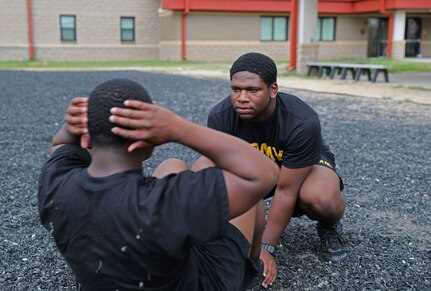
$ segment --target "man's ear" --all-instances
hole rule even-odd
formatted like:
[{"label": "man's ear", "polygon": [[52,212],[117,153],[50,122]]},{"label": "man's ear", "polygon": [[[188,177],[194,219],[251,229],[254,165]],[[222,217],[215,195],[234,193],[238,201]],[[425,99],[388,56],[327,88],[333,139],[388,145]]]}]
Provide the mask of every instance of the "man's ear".
[{"label": "man's ear", "polygon": [[271,98],[275,98],[277,96],[278,92],[278,86],[277,82],[275,82],[271,84],[269,90],[270,88],[270,94]]}]

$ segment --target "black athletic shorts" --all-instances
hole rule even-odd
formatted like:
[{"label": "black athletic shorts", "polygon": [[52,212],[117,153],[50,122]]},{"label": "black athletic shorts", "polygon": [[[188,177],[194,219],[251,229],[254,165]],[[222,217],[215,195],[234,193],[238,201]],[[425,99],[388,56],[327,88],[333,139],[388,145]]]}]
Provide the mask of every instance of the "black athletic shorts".
[{"label": "black athletic shorts", "polygon": [[[330,169],[336,173],[339,178],[340,186],[340,191],[343,191],[344,187],[344,184],[342,179],[336,171],[336,167],[335,158],[333,154],[329,152],[322,152],[320,161],[315,165],[318,165],[323,166]],[[292,216],[293,217],[297,217],[301,216],[305,214],[301,209],[297,207],[294,212]],[[271,192],[266,195],[264,199],[271,198],[275,193],[276,186],[271,191]]]},{"label": "black athletic shorts", "polygon": [[240,290],[244,284],[244,280],[248,280],[256,275],[256,270],[250,267],[250,261],[248,257],[251,245],[244,236],[236,227],[229,223],[226,234],[222,239],[194,246],[192,250],[195,260],[194,262],[200,271],[200,282],[203,290]]}]

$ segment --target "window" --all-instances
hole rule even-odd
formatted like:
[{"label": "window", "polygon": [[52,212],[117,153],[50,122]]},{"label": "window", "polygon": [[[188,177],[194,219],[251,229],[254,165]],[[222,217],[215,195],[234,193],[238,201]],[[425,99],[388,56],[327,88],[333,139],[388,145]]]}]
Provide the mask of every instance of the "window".
[{"label": "window", "polygon": [[64,41],[76,41],[76,18],[75,16],[67,15],[60,15],[61,40]]},{"label": "window", "polygon": [[319,17],[318,20],[317,25],[316,40],[319,41],[334,41],[335,39],[335,18],[333,17]]},{"label": "window", "polygon": [[135,41],[135,18],[133,17],[121,17],[121,24],[120,22],[121,30],[121,41]]},{"label": "window", "polygon": [[270,17],[264,16],[266,17],[261,17],[260,28],[260,41],[286,41],[288,38],[288,17]]}]

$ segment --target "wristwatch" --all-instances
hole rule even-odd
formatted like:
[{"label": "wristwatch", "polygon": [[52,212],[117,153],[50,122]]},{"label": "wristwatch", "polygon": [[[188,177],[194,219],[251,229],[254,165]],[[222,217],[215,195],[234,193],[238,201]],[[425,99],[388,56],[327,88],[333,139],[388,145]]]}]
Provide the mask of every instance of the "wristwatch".
[{"label": "wristwatch", "polygon": [[277,250],[277,247],[275,246],[263,243],[261,244],[261,248],[265,250],[269,253],[275,258]]}]

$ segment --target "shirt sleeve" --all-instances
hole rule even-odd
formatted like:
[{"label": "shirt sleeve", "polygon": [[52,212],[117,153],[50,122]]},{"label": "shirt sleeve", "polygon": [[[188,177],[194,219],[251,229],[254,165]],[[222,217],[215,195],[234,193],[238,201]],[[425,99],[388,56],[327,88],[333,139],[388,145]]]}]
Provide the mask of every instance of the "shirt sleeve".
[{"label": "shirt sleeve", "polygon": [[207,119],[207,127],[215,129],[219,131],[228,132],[231,124],[232,122],[232,117],[230,111],[232,107],[231,103],[230,102],[230,97],[227,97],[224,99],[214,107],[213,108],[210,112]]},{"label": "shirt sleeve", "polygon": [[306,120],[297,126],[293,131],[289,139],[283,154],[283,166],[290,168],[300,168],[310,166],[316,164],[320,160],[322,139],[321,134],[321,127],[318,117]]},{"label": "shirt sleeve", "polygon": [[85,150],[76,145],[63,145],[55,150],[47,162],[43,166],[39,177],[38,190],[38,203],[40,219],[42,224],[47,227],[46,222],[50,221],[49,216],[50,203],[54,200],[55,191],[64,180],[67,175],[74,169],[87,167],[91,161],[91,157],[87,150]]},{"label": "shirt sleeve", "polygon": [[212,112],[209,113],[207,120],[207,127],[214,129],[218,129],[221,128],[221,127],[214,113]]}]

